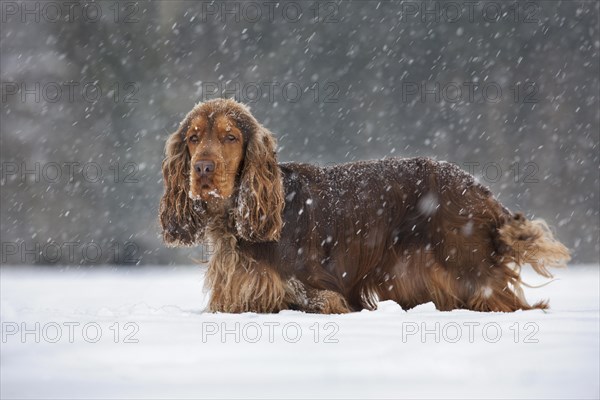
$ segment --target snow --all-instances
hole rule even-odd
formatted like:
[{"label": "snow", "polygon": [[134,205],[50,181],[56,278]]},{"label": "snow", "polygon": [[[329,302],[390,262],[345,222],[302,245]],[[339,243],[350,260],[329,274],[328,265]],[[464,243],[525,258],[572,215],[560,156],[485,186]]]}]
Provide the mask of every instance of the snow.
[{"label": "snow", "polygon": [[[243,314],[239,315],[202,313],[208,299],[202,291],[203,271],[201,267],[169,267],[121,270],[98,269],[60,270],[24,268],[0,269],[2,338],[1,349],[1,398],[167,398],[232,397],[436,398],[599,398],[599,265],[588,265],[557,272],[558,279],[543,288],[525,290],[530,301],[550,297],[551,308],[548,312],[480,313],[468,311],[438,312],[430,302],[405,312],[394,301],[381,302],[377,311],[364,311],[346,315],[314,315],[291,311],[271,315]],[[526,270],[526,282],[536,285],[544,282]],[[22,327],[31,331],[22,340]]]}]

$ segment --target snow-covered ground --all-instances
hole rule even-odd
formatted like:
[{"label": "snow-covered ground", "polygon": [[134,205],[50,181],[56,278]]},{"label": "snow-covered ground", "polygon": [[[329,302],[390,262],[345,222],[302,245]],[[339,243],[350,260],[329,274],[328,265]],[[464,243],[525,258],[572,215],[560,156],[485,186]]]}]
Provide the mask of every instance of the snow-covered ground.
[{"label": "snow-covered ground", "polygon": [[[557,273],[558,280],[540,289],[527,289],[528,300],[551,298],[551,310],[509,313],[439,312],[429,303],[406,312],[393,302],[383,302],[377,311],[331,316],[313,315],[289,311],[271,315],[244,314],[236,315],[202,313],[207,297],[202,291],[203,270],[198,267],[117,271],[105,270],[52,270],[5,268],[0,272],[2,337],[1,350],[1,398],[112,398],[282,397],[389,398],[599,398],[599,266],[576,266]],[[543,282],[530,274],[526,274],[531,285]]]}]

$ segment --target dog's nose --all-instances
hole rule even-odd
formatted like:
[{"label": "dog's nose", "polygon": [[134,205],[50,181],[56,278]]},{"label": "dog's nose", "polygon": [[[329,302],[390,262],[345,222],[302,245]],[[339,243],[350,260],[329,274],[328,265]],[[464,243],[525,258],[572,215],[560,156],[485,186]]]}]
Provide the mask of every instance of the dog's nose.
[{"label": "dog's nose", "polygon": [[213,174],[215,170],[215,163],[212,161],[206,160],[203,160],[196,162],[194,166],[196,173],[200,175],[201,176],[209,176]]}]

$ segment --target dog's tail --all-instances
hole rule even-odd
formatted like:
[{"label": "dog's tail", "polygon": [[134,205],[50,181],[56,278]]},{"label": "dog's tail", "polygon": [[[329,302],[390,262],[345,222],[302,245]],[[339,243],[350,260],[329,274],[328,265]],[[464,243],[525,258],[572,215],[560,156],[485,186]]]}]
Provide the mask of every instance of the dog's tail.
[{"label": "dog's tail", "polygon": [[545,277],[552,278],[553,276],[547,268],[557,268],[566,267],[566,263],[570,260],[570,254],[568,249],[554,237],[546,222],[540,219],[533,220],[529,220],[521,213],[516,213],[504,224],[499,228],[499,238],[503,245],[508,247],[508,251],[503,254],[504,257],[508,257],[518,268],[525,264],[530,264],[537,273]]}]

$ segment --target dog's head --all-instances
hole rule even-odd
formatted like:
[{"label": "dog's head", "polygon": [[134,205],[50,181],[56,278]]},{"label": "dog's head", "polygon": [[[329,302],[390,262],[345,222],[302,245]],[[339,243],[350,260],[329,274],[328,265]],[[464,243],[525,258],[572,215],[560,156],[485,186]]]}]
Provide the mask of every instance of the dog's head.
[{"label": "dog's head", "polygon": [[165,190],[160,207],[160,217],[165,243],[172,245],[193,245],[202,241],[209,217],[210,204],[223,204],[228,206],[234,215],[237,235],[243,239],[256,242],[278,240],[282,226],[282,213],[284,204],[282,181],[275,153],[275,139],[269,131],[257,122],[245,106],[231,99],[217,99],[198,104],[188,114],[181,123],[178,130],[168,138],[166,146],[166,157],[163,163],[163,174]]}]

